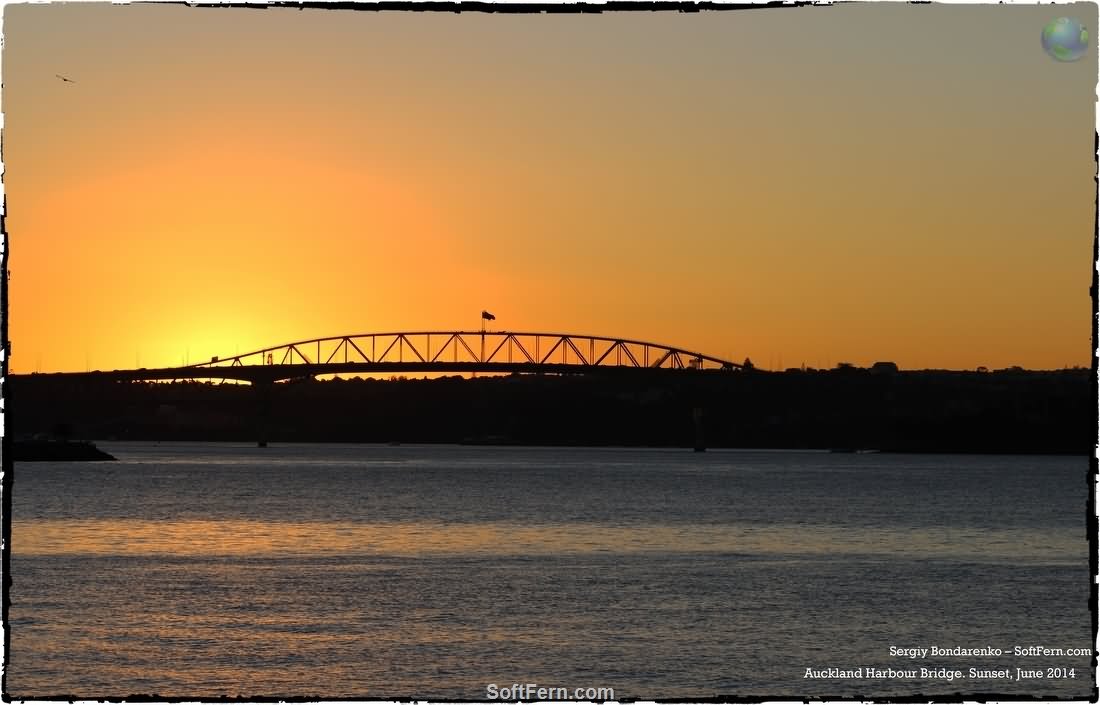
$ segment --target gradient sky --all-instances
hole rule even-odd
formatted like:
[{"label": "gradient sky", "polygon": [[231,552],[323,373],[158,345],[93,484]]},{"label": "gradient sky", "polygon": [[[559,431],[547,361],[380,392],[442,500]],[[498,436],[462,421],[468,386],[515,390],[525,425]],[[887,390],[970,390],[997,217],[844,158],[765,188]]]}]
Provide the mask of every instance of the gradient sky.
[{"label": "gradient sky", "polygon": [[507,14],[192,8],[174,5],[8,4],[3,16],[3,150],[10,244],[10,328],[15,372],[170,366],[307,338],[372,331],[477,328],[483,307],[497,314],[497,328],[605,334],[672,344],[764,367],[895,361],[904,368],[1059,367],[1090,363],[1096,50],[1074,63],[1057,63],[1040,48],[1040,30],[1055,16],[1074,16],[1096,37],[1097,6],[938,6],[885,3],[703,13]]}]

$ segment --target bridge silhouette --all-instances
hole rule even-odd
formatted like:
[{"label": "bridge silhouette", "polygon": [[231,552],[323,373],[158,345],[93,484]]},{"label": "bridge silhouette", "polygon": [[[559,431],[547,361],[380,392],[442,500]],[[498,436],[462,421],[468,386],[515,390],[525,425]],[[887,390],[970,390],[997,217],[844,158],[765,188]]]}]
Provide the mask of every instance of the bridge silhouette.
[{"label": "bridge silhouette", "polygon": [[[37,374],[33,377],[97,381],[157,381],[215,379],[249,382],[256,391],[255,423],[258,446],[267,446],[274,392],[277,382],[334,374],[461,373],[602,374],[660,375],[678,372],[685,374],[742,370],[744,366],[731,361],[669,345],[623,338],[540,332],[478,331],[420,331],[359,334],[309,339],[179,367]],[[695,449],[703,450],[701,408],[692,410],[696,433]]]},{"label": "bridge silhouette", "polygon": [[720,358],[669,345],[623,338],[541,332],[475,331],[418,331],[412,332],[369,333],[309,339],[199,363],[176,367],[84,372],[49,373],[38,376],[150,381],[196,379],[217,379],[241,381],[259,385],[330,374],[453,373],[539,373],[562,374],[652,372],[674,370],[739,370],[742,365]]}]

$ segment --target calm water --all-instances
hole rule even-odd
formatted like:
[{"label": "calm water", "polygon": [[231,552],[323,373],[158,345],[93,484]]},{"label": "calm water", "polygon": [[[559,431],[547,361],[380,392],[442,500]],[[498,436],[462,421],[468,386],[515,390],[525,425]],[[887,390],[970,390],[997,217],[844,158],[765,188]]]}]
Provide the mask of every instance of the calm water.
[{"label": "calm water", "polygon": [[[487,699],[487,684],[614,688],[616,698],[661,698],[990,693],[1086,698],[1094,684],[1088,656],[1015,656],[1013,647],[1090,648],[1088,545],[1086,532],[1087,458],[849,455],[818,453],[321,445],[256,448],[240,444],[104,444],[122,462],[17,464],[13,496],[11,646],[6,692],[17,699],[67,694],[83,698],[141,693],[175,696],[293,695],[332,698],[434,697]],[[1003,648],[1003,656],[898,656],[890,648]],[[968,668],[1009,669],[1010,679],[969,679]],[[804,677],[829,667],[864,671],[863,677]],[[962,679],[922,678],[919,668],[963,670]],[[916,677],[868,677],[871,668],[918,671]],[[1043,672],[1043,678],[1015,681],[1016,667]],[[1073,669],[1075,677],[1047,678],[1050,667]]]}]

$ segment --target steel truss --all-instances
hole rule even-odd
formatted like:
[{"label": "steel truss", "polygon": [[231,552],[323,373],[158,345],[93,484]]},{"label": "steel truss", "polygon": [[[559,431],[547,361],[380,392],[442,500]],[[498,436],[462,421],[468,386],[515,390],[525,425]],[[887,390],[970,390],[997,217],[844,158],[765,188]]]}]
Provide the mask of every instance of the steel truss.
[{"label": "steel truss", "polygon": [[463,366],[526,363],[527,366],[551,366],[556,370],[564,366],[583,368],[617,367],[661,369],[740,369],[740,364],[676,347],[644,341],[598,336],[537,332],[477,331],[420,331],[410,332],[371,333],[320,338],[295,342],[186,366],[179,369],[275,365],[342,366],[357,363],[419,363],[438,369],[448,363]]}]

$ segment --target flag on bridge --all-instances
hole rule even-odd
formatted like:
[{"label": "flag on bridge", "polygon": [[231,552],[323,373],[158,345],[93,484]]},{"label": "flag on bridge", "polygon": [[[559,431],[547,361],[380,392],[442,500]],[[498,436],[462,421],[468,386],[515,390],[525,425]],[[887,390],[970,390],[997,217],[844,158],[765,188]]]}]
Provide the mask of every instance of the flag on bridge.
[{"label": "flag on bridge", "polygon": [[495,320],[495,316],[487,311],[483,310],[481,314],[482,319],[486,320],[491,321]]}]

